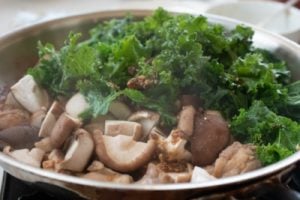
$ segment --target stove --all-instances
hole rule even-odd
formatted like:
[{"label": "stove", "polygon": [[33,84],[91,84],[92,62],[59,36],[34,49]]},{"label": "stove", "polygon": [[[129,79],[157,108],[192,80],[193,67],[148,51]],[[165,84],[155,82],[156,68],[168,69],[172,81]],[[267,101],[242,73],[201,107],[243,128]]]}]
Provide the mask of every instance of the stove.
[{"label": "stove", "polygon": [[[5,172],[4,172],[0,198],[3,200],[58,200],[62,199],[67,200],[85,200],[81,198],[74,193],[70,192],[58,187],[51,185],[42,183],[36,184],[22,181],[16,178]],[[250,192],[244,193],[238,197],[227,196],[227,197],[218,198],[218,200],[271,200],[300,200],[300,164],[298,167],[293,170],[282,182],[278,184],[272,183],[267,183],[263,184],[259,187],[254,190]],[[204,197],[199,198],[195,197],[194,200],[206,200],[207,198]],[[49,194],[49,191],[55,191],[55,192]],[[43,189],[43,188],[47,187],[47,190]],[[52,188],[49,189],[49,187],[54,187]]]}]

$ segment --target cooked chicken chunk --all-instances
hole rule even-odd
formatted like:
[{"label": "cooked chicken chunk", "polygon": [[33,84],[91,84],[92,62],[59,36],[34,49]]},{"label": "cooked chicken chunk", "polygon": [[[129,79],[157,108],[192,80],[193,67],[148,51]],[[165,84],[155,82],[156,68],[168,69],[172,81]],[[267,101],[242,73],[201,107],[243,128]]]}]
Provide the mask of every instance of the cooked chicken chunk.
[{"label": "cooked chicken chunk", "polygon": [[250,144],[242,144],[238,142],[234,142],[234,143],[221,152],[218,158],[213,165],[206,168],[209,173],[218,178],[232,176],[240,174],[254,170],[261,167],[261,165],[260,161],[256,158],[255,153],[255,146],[254,146]]}]

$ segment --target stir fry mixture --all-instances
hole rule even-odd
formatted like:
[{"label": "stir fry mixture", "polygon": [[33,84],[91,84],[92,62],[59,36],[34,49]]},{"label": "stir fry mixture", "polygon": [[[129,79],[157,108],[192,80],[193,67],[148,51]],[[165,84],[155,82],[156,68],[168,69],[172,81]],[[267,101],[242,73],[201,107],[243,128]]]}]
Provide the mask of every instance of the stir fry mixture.
[{"label": "stir fry mixture", "polygon": [[296,152],[300,139],[300,82],[292,82],[286,64],[263,49],[255,48],[252,44],[253,31],[249,28],[241,25],[232,30],[227,30],[221,25],[208,23],[204,16],[178,15],[174,16],[162,9],[157,9],[152,15],[139,21],[130,15],[124,18],[106,21],[93,28],[88,39],[83,39],[80,33],[71,33],[62,48],[56,49],[53,45],[38,43],[39,61],[18,82],[11,86],[5,101],[0,106],[0,145],[4,153],[20,161],[43,169],[90,179],[120,183],[134,183],[145,184],[191,182],[201,182],[241,174],[276,162]]}]

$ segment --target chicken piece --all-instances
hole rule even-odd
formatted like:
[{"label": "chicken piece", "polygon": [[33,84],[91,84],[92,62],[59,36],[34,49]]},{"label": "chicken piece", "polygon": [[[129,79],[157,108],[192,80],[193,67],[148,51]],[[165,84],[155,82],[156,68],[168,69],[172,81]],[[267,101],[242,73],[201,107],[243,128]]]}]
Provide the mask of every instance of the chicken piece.
[{"label": "chicken piece", "polygon": [[128,88],[137,89],[146,89],[157,83],[157,80],[145,77],[146,76],[141,75],[136,77],[135,77],[129,80],[127,83]]},{"label": "chicken piece", "polygon": [[257,169],[261,167],[261,165],[260,161],[256,158],[255,153],[255,146],[250,144],[242,144],[238,142],[234,142],[234,143],[221,152],[218,158],[215,162],[213,166],[209,166],[206,168],[209,173],[218,178],[232,176],[237,175],[251,171]]}]

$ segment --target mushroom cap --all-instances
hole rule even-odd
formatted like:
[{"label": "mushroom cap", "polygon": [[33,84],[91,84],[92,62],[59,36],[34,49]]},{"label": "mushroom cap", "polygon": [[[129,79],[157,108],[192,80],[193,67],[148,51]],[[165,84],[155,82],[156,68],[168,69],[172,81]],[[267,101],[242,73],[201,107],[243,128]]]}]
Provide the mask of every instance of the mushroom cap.
[{"label": "mushroom cap", "polygon": [[15,84],[11,87],[11,91],[14,96],[19,103],[26,109],[32,113],[33,113],[39,110],[43,107],[48,108],[49,104],[49,97],[46,91],[38,86],[34,79],[31,75],[26,75],[22,78]]},{"label": "mushroom cap", "polygon": [[230,132],[228,127],[228,123],[224,120],[220,113],[216,111],[206,111],[203,116],[199,117],[198,115],[195,119],[195,126],[194,133],[191,138],[191,149],[193,164],[200,166],[205,166],[213,163],[217,158],[219,154],[226,147],[230,141]]},{"label": "mushroom cap", "polygon": [[118,135],[114,137],[110,136],[103,135],[100,131],[94,131],[94,139],[96,146],[96,153],[98,156],[100,161],[106,165],[114,170],[122,172],[128,172],[133,171],[146,164],[151,158],[156,148],[155,141],[151,139],[146,143],[134,141],[132,137],[123,135]]},{"label": "mushroom cap", "polygon": [[[33,144],[39,140],[38,135],[38,129],[34,127],[26,125],[24,126],[17,126],[13,127],[0,131],[0,141],[1,141],[11,146],[11,147],[15,149],[31,148],[35,145]],[[1,149],[5,147],[0,145]]]}]

